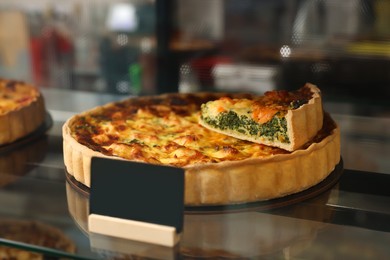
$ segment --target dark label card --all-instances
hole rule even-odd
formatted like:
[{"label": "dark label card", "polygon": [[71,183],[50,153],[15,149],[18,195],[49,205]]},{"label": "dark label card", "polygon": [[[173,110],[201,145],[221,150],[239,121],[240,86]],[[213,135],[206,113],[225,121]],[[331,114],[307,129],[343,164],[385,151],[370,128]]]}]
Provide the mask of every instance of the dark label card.
[{"label": "dark label card", "polygon": [[94,157],[91,163],[90,214],[95,214],[162,225],[175,227],[178,234],[182,231],[183,224],[184,204],[184,170],[180,168],[162,166],[133,162]]}]

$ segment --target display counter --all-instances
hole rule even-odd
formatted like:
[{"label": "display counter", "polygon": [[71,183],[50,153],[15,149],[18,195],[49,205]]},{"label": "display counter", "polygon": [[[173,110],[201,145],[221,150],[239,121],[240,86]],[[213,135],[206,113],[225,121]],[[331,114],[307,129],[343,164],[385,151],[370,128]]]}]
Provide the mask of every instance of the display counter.
[{"label": "display counter", "polygon": [[[3,251],[24,254],[31,252],[55,258],[86,259],[193,259],[201,258],[220,259],[386,259],[390,254],[390,160],[390,117],[389,108],[375,109],[373,113],[361,113],[362,108],[351,103],[326,101],[324,107],[341,127],[342,161],[331,179],[325,180],[326,187],[317,192],[318,186],[295,197],[283,198],[276,203],[245,205],[234,210],[213,209],[200,211],[185,210],[183,233],[180,243],[172,248],[90,234],[87,227],[89,204],[88,193],[78,188],[67,178],[63,160],[61,128],[66,119],[74,114],[99,105],[125,97],[52,89],[42,89],[48,111],[46,127],[26,142],[0,147],[0,257]],[[316,196],[305,196],[313,191]],[[126,204],[125,198],[121,203]]]}]

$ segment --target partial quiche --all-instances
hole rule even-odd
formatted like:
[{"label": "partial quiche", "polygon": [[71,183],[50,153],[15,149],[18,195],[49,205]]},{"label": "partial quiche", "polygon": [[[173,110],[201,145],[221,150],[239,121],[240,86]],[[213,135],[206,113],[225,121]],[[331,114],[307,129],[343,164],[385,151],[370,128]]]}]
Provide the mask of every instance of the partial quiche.
[{"label": "partial quiche", "polygon": [[295,91],[270,91],[261,96],[250,99],[244,98],[238,98],[222,97],[217,100],[209,101],[201,106],[200,124],[211,130],[237,138],[262,144],[281,148],[289,151],[293,151],[299,148],[313,138],[322,127],[323,119],[323,113],[320,90],[313,84],[308,83],[301,88]]},{"label": "partial quiche", "polygon": [[0,145],[3,145],[11,143],[35,131],[44,121],[46,112],[43,97],[37,88],[24,82],[4,79],[0,79]]}]

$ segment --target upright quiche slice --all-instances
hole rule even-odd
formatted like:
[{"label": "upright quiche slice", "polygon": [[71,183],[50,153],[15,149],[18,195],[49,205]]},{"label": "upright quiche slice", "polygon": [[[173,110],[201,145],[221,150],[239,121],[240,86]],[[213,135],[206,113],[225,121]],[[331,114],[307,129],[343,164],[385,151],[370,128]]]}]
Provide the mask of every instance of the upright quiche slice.
[{"label": "upright quiche slice", "polygon": [[262,144],[281,148],[289,151],[293,151],[299,148],[313,138],[322,127],[323,121],[323,113],[320,90],[313,84],[307,83],[301,88],[295,91],[270,91],[254,99],[222,97],[216,100],[207,102],[201,106],[200,124],[211,130],[237,138]]}]

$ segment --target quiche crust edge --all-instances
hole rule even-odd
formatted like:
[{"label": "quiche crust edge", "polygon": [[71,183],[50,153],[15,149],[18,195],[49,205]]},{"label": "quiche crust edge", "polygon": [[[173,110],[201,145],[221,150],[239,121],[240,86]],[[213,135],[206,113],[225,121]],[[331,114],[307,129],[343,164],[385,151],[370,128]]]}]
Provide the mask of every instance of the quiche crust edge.
[{"label": "quiche crust edge", "polygon": [[37,92],[37,96],[31,103],[26,106],[20,108],[20,109],[11,111],[5,114],[0,116],[0,145],[8,144],[13,142],[31,133],[35,130],[44,122],[45,116],[45,108],[44,101],[43,97],[40,92]]},{"label": "quiche crust edge", "polygon": [[248,202],[263,201],[275,198],[278,198],[305,190],[319,183],[323,180],[334,170],[336,165],[340,162],[341,157],[340,152],[340,129],[337,127],[325,138],[321,142],[312,144],[306,149],[296,151],[289,154],[279,154],[266,158],[252,158],[240,161],[224,162],[213,164],[200,165],[186,168],[185,179],[185,201],[187,205],[210,205],[231,204]]}]

